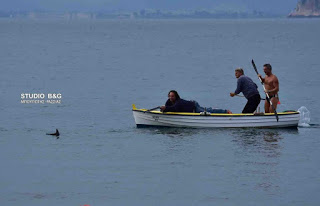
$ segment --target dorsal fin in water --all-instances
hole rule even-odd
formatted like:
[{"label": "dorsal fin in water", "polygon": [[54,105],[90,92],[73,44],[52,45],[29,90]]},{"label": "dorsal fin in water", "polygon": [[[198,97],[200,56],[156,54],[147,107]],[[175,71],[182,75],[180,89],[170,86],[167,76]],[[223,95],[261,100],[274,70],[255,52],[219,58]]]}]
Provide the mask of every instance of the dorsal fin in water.
[{"label": "dorsal fin in water", "polygon": [[47,133],[47,135],[59,136],[60,134],[58,130],[57,128],[55,133]]}]

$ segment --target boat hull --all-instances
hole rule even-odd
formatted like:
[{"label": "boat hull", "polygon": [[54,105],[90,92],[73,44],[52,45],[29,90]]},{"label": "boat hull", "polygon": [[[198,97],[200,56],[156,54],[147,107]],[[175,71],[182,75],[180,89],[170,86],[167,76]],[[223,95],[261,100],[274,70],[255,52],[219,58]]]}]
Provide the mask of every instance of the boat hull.
[{"label": "boat hull", "polygon": [[155,126],[160,127],[177,127],[200,128],[248,128],[252,127],[261,128],[274,128],[293,127],[297,127],[299,122],[300,116],[299,112],[280,113],[278,123],[274,115],[270,114],[257,115],[249,114],[216,114],[202,115],[195,113],[164,113],[155,111],[149,112],[151,111],[137,110],[133,110],[133,114],[137,127]]}]

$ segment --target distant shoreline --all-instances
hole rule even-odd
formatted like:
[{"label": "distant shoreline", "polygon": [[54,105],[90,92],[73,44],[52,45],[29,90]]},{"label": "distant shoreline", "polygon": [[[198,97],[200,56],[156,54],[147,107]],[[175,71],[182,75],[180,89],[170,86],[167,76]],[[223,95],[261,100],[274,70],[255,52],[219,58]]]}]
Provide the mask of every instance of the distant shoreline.
[{"label": "distant shoreline", "polygon": [[[51,17],[45,17],[41,18],[35,17],[37,18],[21,17],[1,17],[0,15],[0,19],[22,20],[62,20],[71,21],[76,20],[74,21],[81,20],[89,20],[87,21],[94,20],[181,20],[186,19],[186,20],[190,19],[199,20],[211,20],[209,19],[215,20],[232,19],[236,20],[255,19],[285,19],[290,17],[282,15],[280,16],[276,16],[262,17],[256,16],[258,17],[230,17],[226,16],[222,17],[195,17],[191,16],[183,17],[155,17],[153,18],[149,17],[129,18],[119,17],[99,18],[71,18]],[[294,17],[297,18],[299,17]]]},{"label": "distant shoreline", "polygon": [[144,9],[134,12],[76,12],[78,11],[70,12],[59,12],[31,11],[9,12],[0,12],[0,18],[14,18],[37,19],[100,19],[239,19],[262,18],[271,18],[286,17],[286,14],[272,14],[259,11],[211,11],[203,10],[181,11],[169,11],[153,10]]},{"label": "distant shoreline", "polygon": [[75,19],[55,18],[26,18],[20,17],[16,18],[4,17],[0,17],[0,20],[22,21],[63,21],[70,22],[75,21],[73,22],[82,21],[88,21],[86,22],[93,21],[118,21],[116,20],[123,21],[145,21],[160,20],[158,21],[165,20],[173,20],[171,21],[178,20],[200,20],[198,21],[205,20],[256,20],[282,20],[289,19],[287,20],[294,19],[311,19],[309,20],[313,19],[315,20],[320,19],[320,17],[300,16],[291,17],[287,16],[278,16],[276,17],[260,17],[240,18],[233,18],[229,17],[219,18],[195,18],[191,17],[179,18],[132,18],[134,19],[128,18],[105,18],[85,19]]},{"label": "distant shoreline", "polygon": [[301,15],[294,15],[290,16],[289,14],[288,18],[320,18],[320,16],[310,15],[311,16]]}]

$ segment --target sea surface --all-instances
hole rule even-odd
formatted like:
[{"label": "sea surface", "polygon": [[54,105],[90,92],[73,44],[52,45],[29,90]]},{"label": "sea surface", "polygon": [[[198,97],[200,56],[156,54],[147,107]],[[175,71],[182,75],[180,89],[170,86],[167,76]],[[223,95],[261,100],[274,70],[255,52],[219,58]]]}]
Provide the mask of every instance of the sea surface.
[{"label": "sea surface", "polygon": [[[46,20],[0,19],[0,205],[35,205],[88,205],[92,206],[109,205],[164,205],[169,206],[208,205],[320,205],[320,112],[319,108],[320,64],[320,19],[314,19],[173,20]],[[304,106],[311,112],[310,126],[293,129],[186,129],[136,128],[132,113],[133,102],[139,108],[152,108],[164,104],[169,90],[176,89],[182,98],[197,100],[202,106],[228,109],[235,113],[240,113],[246,102],[245,98],[228,96],[236,87],[235,68],[243,67],[246,74],[256,82],[262,95],[263,91],[251,64],[253,58],[262,74],[262,64],[270,63],[280,82],[280,103],[277,111],[296,110]],[[61,94],[61,103],[21,103],[21,94]],[[45,134],[55,132],[56,127],[61,132],[60,139]]]}]

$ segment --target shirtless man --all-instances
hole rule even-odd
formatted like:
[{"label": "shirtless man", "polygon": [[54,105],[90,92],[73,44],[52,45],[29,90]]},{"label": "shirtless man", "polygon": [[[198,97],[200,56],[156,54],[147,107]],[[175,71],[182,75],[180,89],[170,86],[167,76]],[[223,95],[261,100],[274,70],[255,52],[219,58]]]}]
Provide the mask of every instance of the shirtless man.
[{"label": "shirtless man", "polygon": [[[266,91],[269,95],[271,101],[275,109],[277,108],[277,106],[279,99],[278,95],[279,89],[279,83],[278,79],[272,72],[272,66],[269,64],[265,64],[263,67],[263,69],[266,75],[265,78],[261,78],[263,77],[259,74],[258,75],[262,80],[263,84],[264,83]],[[274,111],[272,107],[268,101],[266,96],[265,105],[265,113],[274,113]]]}]

